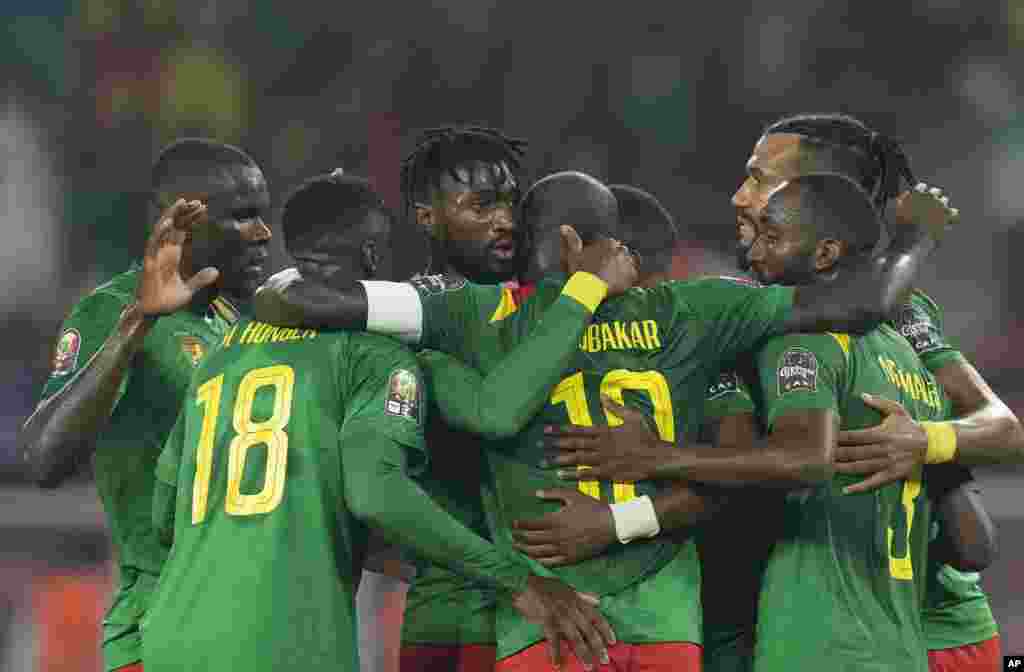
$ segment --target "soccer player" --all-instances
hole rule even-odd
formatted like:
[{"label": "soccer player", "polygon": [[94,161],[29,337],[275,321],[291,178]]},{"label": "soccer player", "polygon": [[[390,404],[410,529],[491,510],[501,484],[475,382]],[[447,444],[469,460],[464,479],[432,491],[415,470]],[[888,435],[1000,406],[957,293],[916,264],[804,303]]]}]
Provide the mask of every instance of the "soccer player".
[{"label": "soccer player", "polygon": [[[909,277],[893,272],[893,265],[907,270],[921,261],[951,220],[936,202],[919,226],[897,231],[887,251],[829,286],[759,288],[728,280],[662,284],[653,290],[635,291],[604,305],[582,341],[577,356],[546,407],[519,436],[491,447],[487,454],[493,481],[486,496],[496,543],[509,543],[510,520],[537,516],[554,508],[532,496],[535,490],[560,484],[554,476],[536,467],[543,453],[537,446],[543,424],[565,420],[567,412],[579,425],[592,422],[590,407],[602,389],[653,414],[664,437],[695,430],[701,415],[684,401],[701,398],[719,366],[771,334],[830,326],[865,328],[889,309],[878,310],[881,286],[906,288]],[[634,665],[650,663],[664,669],[696,669],[699,665],[698,569],[693,547],[662,538],[617,547],[592,561],[554,570],[560,577],[603,596],[603,608],[618,631],[620,646],[611,652],[613,659],[632,655]],[[438,281],[416,293],[396,286],[365,283],[363,287],[336,292],[329,302],[323,288],[292,280],[272,282],[257,297],[257,308],[284,324],[292,320],[413,335],[412,341],[444,349],[486,371],[488,363],[477,359],[478,345],[488,332],[476,316],[479,297],[496,291],[467,284],[450,286]],[[526,277],[540,277],[560,255],[555,223],[572,221],[592,238],[617,223],[613,197],[603,185],[574,173],[552,175],[535,184],[524,199],[523,218],[537,235]],[[539,632],[499,606],[499,668],[513,670],[537,665]],[[635,518],[637,510],[651,510],[650,484],[603,483],[588,482],[585,492],[616,502],[620,516]],[[538,313],[558,293],[562,280],[557,277],[538,286],[537,293],[508,316],[520,332],[529,330]],[[384,296],[389,297],[387,319],[379,318]]]},{"label": "soccer player", "polygon": [[[153,166],[151,202],[161,214],[147,242],[143,261],[83,297],[65,321],[56,348],[52,373],[42,392],[40,404],[25,424],[20,439],[24,459],[33,478],[43,487],[56,487],[80,465],[92,458],[97,488],[105,510],[119,564],[119,586],[103,625],[103,650],[106,670],[141,670],[139,621],[146,610],[166,555],[153,530],[150,513],[156,460],[177,414],[196,364],[238,317],[237,304],[246,300],[260,283],[271,232],[262,220],[270,202],[263,174],[253,160],[238,148],[202,139],[184,139],[165,147]],[[181,254],[181,275],[175,271]]]},{"label": "soccer player", "polygon": [[[421,432],[427,399],[413,354],[396,341],[371,334],[281,328],[243,318],[198,367],[180,415],[157,466],[157,488],[153,503],[154,523],[172,549],[145,624],[145,660],[149,671],[186,669],[307,670],[320,669],[359,670],[353,599],[370,527],[430,559],[497,586],[510,603],[546,629],[557,647],[559,636],[572,636],[586,660],[595,659],[612,636],[597,610],[562,582],[533,575],[526,563],[479,538],[438,507],[410,478],[428,462]],[[365,181],[332,173],[306,182],[286,201],[282,217],[286,246],[304,274],[328,286],[346,286],[361,278],[372,278],[386,252],[391,217]]]},{"label": "soccer player", "polygon": [[671,278],[672,261],[679,241],[679,234],[673,217],[655,196],[635,186],[613,184],[608,187],[617,200],[620,216],[620,228],[618,234],[625,244],[637,253],[641,261],[639,286],[652,287]]},{"label": "soccer player", "polygon": [[[787,500],[783,532],[770,557],[760,598],[754,670],[766,671],[822,668],[927,670],[920,606],[923,602],[929,511],[920,475],[868,495],[846,496],[842,490],[852,479],[842,476],[832,478],[837,429],[869,426],[879,414],[862,402],[862,394],[885,394],[899,399],[921,420],[942,420],[950,405],[907,341],[885,325],[854,339],[846,334],[791,335],[770,340],[759,355],[760,388],[769,435],[762,441],[728,451],[687,445],[670,454],[664,441],[622,442],[611,449],[597,442],[562,440],[573,452],[555,459],[561,466],[588,465],[584,478],[677,478],[729,486],[756,485],[805,492]],[[800,285],[833,282],[845,272],[844,256],[872,249],[877,242],[881,226],[867,194],[851,180],[837,175],[810,175],[787,181],[767,200],[749,256],[760,281]],[[932,199],[921,193],[902,196],[903,203]],[[563,477],[582,478],[576,471],[563,470]],[[565,435],[585,433],[580,429],[566,429]]]},{"label": "soccer player", "polygon": [[[753,240],[746,232],[758,216],[769,193],[780,181],[813,170],[840,173],[858,182],[871,195],[879,211],[899,191],[901,181],[914,182],[908,159],[899,145],[851,116],[833,114],[799,114],[770,124],[755,146],[747,165],[748,176],[732,198],[737,214],[740,258],[746,258],[743,242]],[[950,347],[941,327],[941,311],[931,298],[917,289],[895,315],[891,324],[907,337],[954,404],[958,418],[953,427],[961,450],[966,439],[971,459],[999,462],[1018,461],[1024,457],[1024,432],[1014,413],[999,399],[965,358]],[[864,455],[863,440],[881,447],[901,428],[898,416],[875,431],[874,436],[841,434],[837,459],[843,461]],[[966,602],[976,606],[980,601],[976,577],[967,574],[967,582],[973,580],[974,589],[956,579],[943,601],[942,629],[948,633],[955,614],[964,614],[972,609],[958,610],[948,594],[961,594]],[[971,492],[972,486],[965,482],[963,488],[935,489],[934,493],[949,502],[936,508],[941,513],[951,507],[961,512],[969,512],[982,504]],[[979,659],[977,632],[995,631],[987,616],[963,620],[964,646],[977,646],[966,654],[972,659]],[[863,488],[903,477],[922,462],[919,457],[904,461],[900,470],[888,470],[888,475],[868,481]],[[929,599],[944,593],[941,584],[950,583],[952,567],[930,575]],[[906,436],[918,436],[916,448],[902,455],[923,456],[925,440],[920,430]],[[978,664],[998,666],[998,648],[988,644],[989,654]],[[859,465],[838,464],[839,471],[884,465],[877,461],[865,461]],[[869,402],[884,413],[892,413],[892,406],[882,399]],[[985,452],[981,458],[972,448],[980,445]],[[943,647],[950,656],[956,656],[955,647]],[[972,527],[984,526],[984,520],[974,519]],[[932,609],[927,610],[926,625],[932,617]]]}]

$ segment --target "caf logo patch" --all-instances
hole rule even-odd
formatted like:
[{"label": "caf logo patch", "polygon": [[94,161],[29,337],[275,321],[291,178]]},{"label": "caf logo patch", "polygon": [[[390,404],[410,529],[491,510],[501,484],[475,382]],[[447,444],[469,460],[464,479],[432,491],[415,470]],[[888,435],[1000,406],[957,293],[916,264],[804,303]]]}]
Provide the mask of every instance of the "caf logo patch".
[{"label": "caf logo patch", "polygon": [[778,384],[778,395],[800,390],[814,392],[817,388],[818,363],[815,355],[811,352],[802,348],[789,348],[783,353],[777,370]]},{"label": "caf logo patch", "polygon": [[189,335],[185,335],[181,337],[181,344],[183,352],[190,360],[193,366],[197,366],[202,358],[205,354],[205,346],[199,338]]},{"label": "caf logo patch", "polygon": [[739,387],[738,383],[738,379],[735,373],[727,372],[720,373],[718,380],[710,385],[708,389],[707,400],[715,400],[727,394],[737,392]]},{"label": "caf logo patch", "polygon": [[387,397],[385,403],[385,413],[389,415],[404,417],[415,422],[419,422],[419,397],[418,388],[419,384],[417,376],[410,371],[403,369],[397,369],[389,376]]},{"label": "caf logo patch", "polygon": [[52,377],[65,375],[75,370],[77,366],[81,343],[81,337],[79,331],[72,328],[64,331],[57,343],[54,354],[53,361]]},{"label": "caf logo patch", "polygon": [[463,277],[458,275],[437,275],[422,275],[414,277],[410,281],[417,289],[429,295],[440,294],[445,292],[458,290],[462,288],[467,284],[467,280]]},{"label": "caf logo patch", "polygon": [[937,329],[928,316],[912,306],[906,306],[900,312],[893,325],[897,330],[911,345],[917,354],[923,354],[941,346]]}]

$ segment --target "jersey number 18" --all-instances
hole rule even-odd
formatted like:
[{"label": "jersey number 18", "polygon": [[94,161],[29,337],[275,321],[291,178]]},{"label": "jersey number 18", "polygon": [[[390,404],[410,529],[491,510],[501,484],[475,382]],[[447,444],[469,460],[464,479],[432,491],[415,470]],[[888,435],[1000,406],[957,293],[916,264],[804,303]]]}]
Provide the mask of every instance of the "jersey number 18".
[{"label": "jersey number 18", "polygon": [[[229,515],[243,516],[269,513],[279,505],[283,496],[287,463],[288,435],[284,430],[290,418],[295,376],[293,369],[285,364],[251,370],[243,377],[238,386],[233,412],[233,428],[235,433],[229,445],[227,490],[224,509]],[[214,452],[214,441],[224,381],[222,374],[207,381],[197,389],[196,403],[204,408],[203,420],[198,444],[192,502],[192,524],[199,524],[205,519]],[[254,494],[243,494],[240,489],[248,450],[261,444],[266,446],[266,465],[262,488]],[[266,420],[254,421],[252,417],[253,407],[257,392],[263,387],[273,387],[272,414]]]}]

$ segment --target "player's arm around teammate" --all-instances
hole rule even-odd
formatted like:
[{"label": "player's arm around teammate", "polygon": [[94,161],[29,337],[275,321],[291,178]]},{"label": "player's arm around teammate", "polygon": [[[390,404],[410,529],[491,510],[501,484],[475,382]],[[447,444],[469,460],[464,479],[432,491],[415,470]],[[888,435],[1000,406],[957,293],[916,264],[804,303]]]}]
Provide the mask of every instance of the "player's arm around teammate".
[{"label": "player's arm around teammate", "polygon": [[[204,221],[207,209],[200,202],[179,200],[161,214],[146,244],[142,275],[136,294],[136,301],[125,308],[102,345],[82,368],[54,395],[44,400],[26,422],[19,438],[22,457],[33,480],[43,487],[57,486],[92,455],[96,442],[119,399],[125,378],[135,356],[156,319],[185,307],[198,290],[216,281],[219,273],[213,268],[201,269],[185,281],[177,271],[182,249],[179,243],[186,239],[193,228]],[[58,345],[58,357],[64,355],[78,357],[81,337],[76,330],[66,332],[79,340],[66,346],[74,352],[62,353]]]}]

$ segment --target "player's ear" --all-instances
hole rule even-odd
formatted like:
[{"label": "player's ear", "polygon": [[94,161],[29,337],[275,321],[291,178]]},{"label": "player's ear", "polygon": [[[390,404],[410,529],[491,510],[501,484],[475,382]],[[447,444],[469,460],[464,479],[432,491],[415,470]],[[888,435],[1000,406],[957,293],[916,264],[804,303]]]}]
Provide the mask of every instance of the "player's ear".
[{"label": "player's ear", "polygon": [[360,248],[361,263],[364,271],[365,277],[368,279],[376,278],[380,263],[380,254],[376,242],[372,239],[367,239],[362,244]]},{"label": "player's ear", "polygon": [[422,203],[415,203],[415,217],[417,226],[426,232],[429,236],[434,237],[435,219],[433,206]]},{"label": "player's ear", "polygon": [[816,272],[825,272],[834,268],[845,251],[845,247],[841,241],[833,239],[824,239],[819,241],[816,247],[814,263]]},{"label": "player's ear", "polygon": [[582,240],[579,235],[573,227],[569,225],[561,225],[559,229],[561,244],[562,267],[569,273],[575,272],[579,265],[579,256],[582,252],[583,245]]}]

